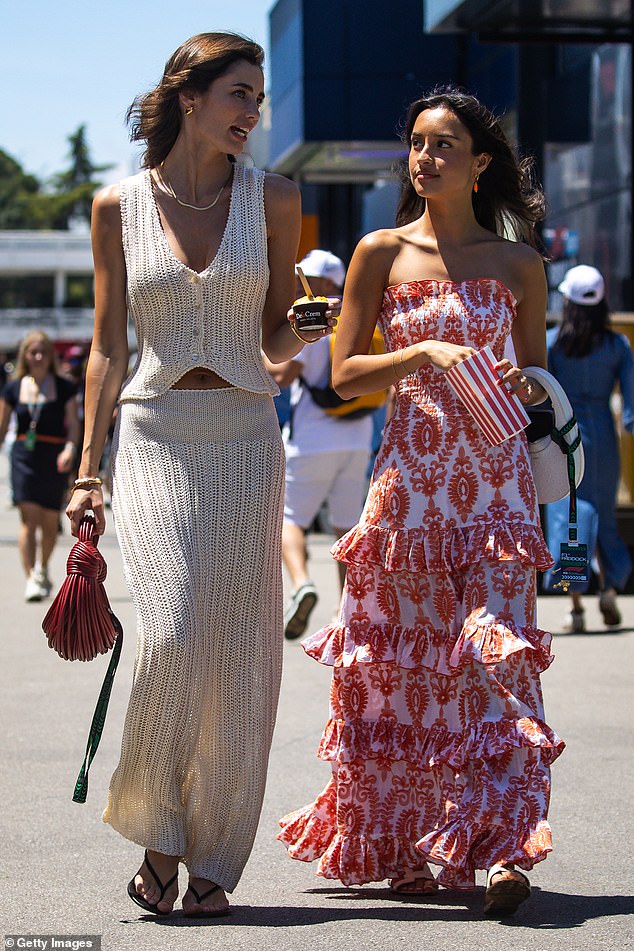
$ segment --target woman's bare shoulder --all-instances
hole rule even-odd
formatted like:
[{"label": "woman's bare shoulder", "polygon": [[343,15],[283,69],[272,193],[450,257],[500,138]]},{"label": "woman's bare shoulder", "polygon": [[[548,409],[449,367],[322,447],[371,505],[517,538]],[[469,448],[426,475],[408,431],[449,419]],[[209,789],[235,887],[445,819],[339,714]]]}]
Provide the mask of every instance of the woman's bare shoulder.
[{"label": "woman's bare shoulder", "polygon": [[369,233],[362,237],[355,248],[348,271],[346,283],[346,288],[353,285],[365,293],[380,293],[387,284],[390,270],[399,250],[400,244],[394,233],[394,229],[381,229]]},{"label": "woman's bare shoulder", "polygon": [[524,242],[494,236],[491,243],[491,252],[502,265],[510,268],[517,272],[531,271],[544,265],[543,259],[537,250]]},{"label": "woman's bare shoulder", "polygon": [[119,208],[120,204],[121,189],[119,181],[102,187],[96,192],[93,201],[93,206],[103,210],[114,207]]},{"label": "woman's bare shoulder", "polygon": [[101,248],[108,253],[116,251],[122,253],[122,222],[120,202],[121,189],[119,183],[114,183],[100,189],[93,198],[91,231],[92,235],[93,252],[96,256]]},{"label": "woman's bare shoulder", "polygon": [[289,179],[277,174],[267,172],[264,181],[264,204],[269,236],[283,232],[287,229],[290,221],[294,219],[299,220],[301,213],[301,197],[297,185]]},{"label": "woman's bare shoulder", "polygon": [[385,264],[390,265],[401,246],[401,240],[398,234],[398,229],[390,229],[386,228],[370,232],[361,238],[356,247],[354,257],[358,260],[362,260],[366,264]]},{"label": "woman's bare shoulder", "polygon": [[266,172],[265,177],[265,199],[268,201],[287,203],[295,203],[299,196],[299,189],[295,182],[281,175],[274,173]]},{"label": "woman's bare shoulder", "polygon": [[511,246],[507,249],[508,259],[508,266],[511,279],[517,282],[525,291],[528,286],[536,282],[545,283],[545,263],[543,258],[537,250],[522,242],[507,242]]},{"label": "woman's bare shoulder", "polygon": [[360,239],[359,245],[371,250],[377,251],[399,247],[402,241],[400,233],[402,229],[388,228],[384,228],[368,233]]},{"label": "woman's bare shoulder", "polygon": [[121,222],[121,212],[120,203],[121,191],[119,182],[104,186],[98,190],[94,196],[92,206],[93,224],[104,226],[114,225],[120,228]]},{"label": "woman's bare shoulder", "polygon": [[527,284],[545,280],[544,260],[537,250],[523,242],[494,237],[487,252],[489,267],[506,286],[510,287],[518,301],[524,296]]}]

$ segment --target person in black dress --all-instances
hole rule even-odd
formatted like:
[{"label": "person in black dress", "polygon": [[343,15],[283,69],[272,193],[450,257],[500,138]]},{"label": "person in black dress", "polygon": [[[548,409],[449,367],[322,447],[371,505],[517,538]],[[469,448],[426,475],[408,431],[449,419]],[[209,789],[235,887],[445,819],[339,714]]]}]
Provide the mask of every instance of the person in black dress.
[{"label": "person in black dress", "polygon": [[19,539],[20,556],[27,579],[25,601],[40,601],[50,593],[51,583],[48,574],[48,564],[58,536],[60,510],[67,494],[68,474],[73,466],[79,434],[79,423],[76,398],[77,385],[58,375],[54,346],[47,335],[39,331],[31,331],[20,344],[15,372],[12,379],[3,387],[0,399],[0,445],[5,439],[12,413],[16,415],[16,437],[11,452],[11,485],[13,502],[19,508],[21,520]]}]

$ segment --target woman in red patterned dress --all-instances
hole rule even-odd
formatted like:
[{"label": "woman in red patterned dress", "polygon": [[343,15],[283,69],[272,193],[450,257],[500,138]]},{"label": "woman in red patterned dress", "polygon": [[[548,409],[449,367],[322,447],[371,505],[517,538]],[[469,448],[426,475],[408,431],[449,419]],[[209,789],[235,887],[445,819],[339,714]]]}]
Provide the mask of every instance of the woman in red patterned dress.
[{"label": "woman in red patterned dress", "polygon": [[[386,428],[361,521],[332,550],[348,569],[340,619],[305,640],[307,654],[332,668],[331,713],[318,754],[332,764],[332,779],[314,803],[281,819],[281,837],[292,857],[307,861],[320,857],[318,873],[351,884],[389,879],[393,891],[424,895],[446,887],[473,888],[476,868],[488,870],[485,912],[499,916],[512,913],[531,891],[525,874],[552,849],[548,813],[551,764],[564,745],[544,721],[540,674],[551,664],[550,635],[536,627],[536,571],[552,564],[542,533],[524,433],[492,448],[444,379],[444,372],[487,344],[496,353],[501,379],[528,405],[546,398],[538,383],[525,378],[519,366],[546,365],[545,318],[547,291],[542,259],[535,249],[534,225],[543,215],[543,195],[532,183],[530,162],[516,159],[495,117],[473,97],[448,88],[412,103],[407,119],[408,170],[395,227],[369,234],[359,242],[349,269],[333,367],[334,384],[344,398],[396,384],[396,411]],[[376,321],[386,340],[387,354],[367,356]],[[519,367],[502,357],[510,333]],[[441,867],[436,880],[427,863]]]}]

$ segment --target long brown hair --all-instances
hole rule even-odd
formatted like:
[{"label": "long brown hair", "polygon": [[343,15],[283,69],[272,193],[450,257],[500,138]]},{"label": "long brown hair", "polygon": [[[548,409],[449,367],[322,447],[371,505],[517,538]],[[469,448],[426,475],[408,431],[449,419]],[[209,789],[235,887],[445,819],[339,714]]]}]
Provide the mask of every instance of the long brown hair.
[{"label": "long brown hair", "polygon": [[34,343],[39,342],[47,349],[49,357],[49,365],[48,372],[54,375],[58,373],[57,355],[52,341],[46,333],[40,330],[35,329],[28,332],[20,342],[17,355],[15,369],[12,375],[12,379],[21,379],[30,372],[27,365],[26,358],[26,350]]},{"label": "long brown hair", "polygon": [[[510,236],[536,247],[535,224],[545,216],[545,201],[543,192],[534,181],[534,161],[528,157],[516,157],[496,116],[473,96],[453,86],[441,86],[411,104],[406,117],[403,139],[409,150],[414,126],[417,118],[424,110],[442,107],[453,113],[465,127],[472,137],[472,154],[488,153],[492,159],[478,181],[478,191],[473,193],[473,206],[476,219],[482,227],[501,236]],[[396,219],[397,227],[415,220],[425,212],[426,200],[417,195],[405,163],[402,188]]]},{"label": "long brown hair", "polygon": [[182,117],[179,101],[179,93],[185,89],[204,92],[237,61],[244,60],[261,68],[264,60],[264,51],[257,43],[237,34],[224,32],[197,34],[183,43],[167,61],[161,81],[154,89],[135,98],[126,115],[130,130],[130,137],[133,142],[142,141],[147,144],[141,160],[141,167],[150,168],[159,165],[168,155],[175,142],[181,127]]}]

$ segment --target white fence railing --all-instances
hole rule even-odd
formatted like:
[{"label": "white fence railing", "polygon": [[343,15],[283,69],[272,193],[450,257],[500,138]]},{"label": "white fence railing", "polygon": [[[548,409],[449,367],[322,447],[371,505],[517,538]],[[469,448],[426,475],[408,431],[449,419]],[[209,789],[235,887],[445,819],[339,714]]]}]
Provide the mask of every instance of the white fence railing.
[{"label": "white fence railing", "polygon": [[54,273],[61,270],[69,273],[92,274],[93,268],[90,234],[67,231],[0,231],[0,274]]},{"label": "white fence railing", "polygon": [[[32,329],[41,329],[54,340],[89,342],[93,335],[94,313],[93,308],[0,308],[0,350],[15,350],[23,336]],[[134,344],[134,331],[129,323],[128,334],[130,344]]]}]

